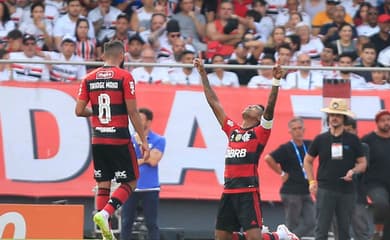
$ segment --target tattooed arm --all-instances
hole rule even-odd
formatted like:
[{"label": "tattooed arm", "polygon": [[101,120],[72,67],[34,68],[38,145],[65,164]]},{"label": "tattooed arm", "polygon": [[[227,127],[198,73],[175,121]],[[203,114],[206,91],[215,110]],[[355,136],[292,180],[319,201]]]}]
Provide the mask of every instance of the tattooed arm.
[{"label": "tattooed arm", "polygon": [[280,82],[281,77],[283,76],[283,72],[280,66],[281,65],[276,65],[273,70],[273,85],[269,96],[268,99],[267,105],[264,113],[263,116],[265,120],[271,120],[273,119],[275,106],[278,94]]},{"label": "tattooed arm", "polygon": [[223,109],[215,92],[210,85],[209,81],[207,77],[207,74],[205,70],[201,59],[197,58],[194,61],[194,66],[198,71],[201,77],[201,79],[204,91],[207,101],[218,121],[221,126],[223,126],[224,121],[226,117],[226,115]]}]

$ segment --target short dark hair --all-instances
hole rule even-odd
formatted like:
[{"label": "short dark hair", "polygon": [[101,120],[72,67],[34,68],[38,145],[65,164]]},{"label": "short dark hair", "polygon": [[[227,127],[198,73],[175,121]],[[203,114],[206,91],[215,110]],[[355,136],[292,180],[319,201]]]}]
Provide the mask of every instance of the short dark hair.
[{"label": "short dark hair", "polygon": [[344,120],[344,126],[351,126],[355,131],[357,127],[357,122],[354,118],[350,117],[347,116]]},{"label": "short dark hair", "polygon": [[362,49],[363,52],[365,49],[372,49],[376,51],[374,52],[377,52],[375,44],[371,42],[370,42],[363,44]]},{"label": "short dark hair", "polygon": [[292,51],[292,50],[289,44],[287,43],[281,43],[283,44],[279,45],[278,50],[277,48],[278,53],[281,48],[287,49],[291,51]]},{"label": "short dark hair", "polygon": [[139,108],[138,112],[143,114],[145,115],[147,120],[152,121],[154,116],[153,112],[150,109],[146,108]]},{"label": "short dark hair", "polygon": [[340,54],[339,53],[338,59],[337,57],[338,61],[342,58],[344,57],[348,57],[349,58],[353,61],[355,60],[355,58],[352,53],[348,52],[344,52]]},{"label": "short dark hair", "polygon": [[109,56],[116,56],[120,54],[125,52],[125,49],[122,41],[117,40],[113,40],[113,41],[106,42],[104,45],[104,55]]},{"label": "short dark hair", "polygon": [[195,54],[195,52],[189,50],[185,50],[181,53],[180,58],[181,60],[185,55],[190,54],[196,55]]},{"label": "short dark hair", "polygon": [[13,30],[12,29],[9,33],[8,31],[7,38],[8,39],[13,39],[13,40],[17,39],[21,39],[23,38],[23,34],[20,30],[16,29]]},{"label": "short dark hair", "polygon": [[336,45],[329,42],[325,42],[324,47],[325,48],[331,49],[333,54],[333,55],[337,55],[338,53],[338,51]]},{"label": "short dark hair", "polygon": [[123,13],[122,13],[118,15],[116,19],[117,21],[123,18],[124,19],[128,22],[130,22],[130,19],[128,15]]},{"label": "short dark hair", "polygon": [[262,17],[260,13],[254,10],[248,10],[246,14],[246,17],[251,17],[253,18],[255,22],[259,22],[260,21]]}]

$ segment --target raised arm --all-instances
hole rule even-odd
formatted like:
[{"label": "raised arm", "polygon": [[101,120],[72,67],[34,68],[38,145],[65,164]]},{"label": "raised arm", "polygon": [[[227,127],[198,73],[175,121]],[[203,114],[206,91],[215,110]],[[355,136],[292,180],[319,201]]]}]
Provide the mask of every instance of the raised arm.
[{"label": "raised arm", "polygon": [[205,70],[201,59],[197,58],[194,61],[194,65],[195,67],[198,71],[201,77],[201,79],[205,95],[208,103],[221,126],[223,126],[224,121],[226,117],[226,115],[222,107],[216,94],[212,88],[211,87],[209,81],[207,77],[207,74]]},{"label": "raised arm", "polygon": [[264,113],[263,116],[265,120],[272,120],[274,115],[274,111],[277,98],[280,84],[280,79],[282,78],[283,74],[283,72],[280,65],[278,63],[273,69],[273,81],[271,90],[270,94],[268,98],[267,105]]}]

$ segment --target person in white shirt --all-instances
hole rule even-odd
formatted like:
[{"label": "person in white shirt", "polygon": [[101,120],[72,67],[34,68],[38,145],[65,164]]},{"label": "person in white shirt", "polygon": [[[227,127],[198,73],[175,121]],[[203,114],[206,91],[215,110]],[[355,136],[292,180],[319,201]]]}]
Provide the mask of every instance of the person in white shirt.
[{"label": "person in white shirt", "polygon": [[[128,42],[127,52],[125,54],[125,61],[128,62],[138,63],[144,61],[143,57],[142,59],[142,54],[144,47],[145,43],[138,33],[136,33],[129,37]],[[131,71],[136,68],[132,66],[128,66],[126,69],[131,72]]]},{"label": "person in white shirt", "polygon": [[31,9],[32,6],[36,4],[43,4],[44,6],[43,18],[47,23],[51,25],[52,29],[54,27],[54,23],[55,23],[59,16],[59,12],[57,8],[55,6],[47,4],[48,3],[44,0],[29,0],[30,4],[26,6],[23,10],[23,12],[22,16],[18,25],[20,27],[25,24],[32,22]]},{"label": "person in white shirt", "polygon": [[379,52],[378,59],[377,61],[381,64],[387,67],[390,67],[390,44],[388,47],[384,49]]},{"label": "person in white shirt", "polygon": [[137,13],[139,21],[139,27],[138,31],[141,32],[150,29],[150,20],[154,12],[154,1],[152,0],[142,0],[142,7],[138,9],[137,8]]},{"label": "person in white shirt", "polygon": [[390,90],[390,83],[388,82],[389,78],[389,74],[388,72],[380,71],[373,71],[371,72],[372,78],[372,82],[367,82],[367,89],[380,90]]},{"label": "person in white shirt", "polygon": [[[68,0],[68,13],[57,20],[55,26],[54,24],[53,34],[54,38],[55,46],[59,51],[63,36],[70,33],[75,33],[76,25],[78,18],[82,18],[81,11],[82,10],[80,0]],[[90,27],[88,31],[88,35],[91,39],[95,39],[95,35],[94,28]],[[93,25],[89,20],[89,26],[93,26]]]},{"label": "person in white shirt", "polygon": [[[249,82],[247,86],[249,88],[264,88],[269,89],[272,87],[273,73],[272,68],[268,68],[270,69],[262,69],[258,71],[260,75],[254,76],[252,77]],[[273,55],[271,54],[265,54],[261,59],[260,65],[265,66],[274,66],[275,64],[275,59]],[[286,87],[286,82],[284,78],[280,79],[280,85],[281,89]]]},{"label": "person in white shirt", "polygon": [[252,9],[260,14],[261,18],[260,21],[254,21],[253,23],[255,26],[256,34],[260,35],[261,37],[261,41],[262,41],[266,42],[272,32],[274,28],[274,24],[273,19],[269,16],[267,16],[267,4],[265,0],[254,0],[252,4]]},{"label": "person in white shirt", "polygon": [[[367,89],[367,83],[365,79],[361,76],[357,74],[347,70],[342,70],[344,71],[339,71],[337,72],[332,76],[329,78],[338,79],[343,79],[347,81],[350,81],[351,89],[354,90],[362,90]],[[338,66],[341,67],[352,67],[353,65],[353,56],[349,53],[343,53],[339,55],[338,62]]]},{"label": "person in white shirt", "polygon": [[5,2],[0,2],[0,39],[6,38],[7,34],[14,29],[15,29],[15,23],[11,20],[10,13],[8,6]]},{"label": "person in white shirt", "polygon": [[101,41],[105,38],[111,38],[115,33],[117,17],[122,13],[120,10],[115,7],[111,6],[111,0],[98,0],[98,7],[97,7],[90,11],[88,15],[88,19],[93,23],[95,33],[97,33],[97,41]]},{"label": "person in white shirt", "polygon": [[360,36],[365,36],[370,37],[375,34],[378,33],[379,33],[380,29],[378,23],[378,11],[375,7],[371,7],[368,9],[367,16],[367,23],[364,23],[356,27],[356,29],[359,37]]},{"label": "person in white shirt", "polygon": [[167,20],[167,18],[164,14],[160,13],[154,13],[151,18],[150,21],[150,29],[143,31],[139,33],[145,42],[150,44],[152,48],[156,49],[157,51],[160,46],[160,42],[163,42],[167,37],[165,33],[165,28]]},{"label": "person in white shirt", "polygon": [[[10,74],[11,74],[7,65],[8,64],[0,64],[0,81],[6,81],[10,80]],[[6,55],[6,51],[3,49],[1,49],[0,52],[0,59],[4,59]]]},{"label": "person in white shirt", "polygon": [[29,34],[34,35],[37,40],[37,44],[39,48],[47,50],[51,50],[53,42],[53,31],[52,26],[44,17],[45,6],[42,2],[38,2],[31,5],[31,20],[26,23],[24,22],[20,25],[19,30],[25,34]]},{"label": "person in white shirt", "polygon": [[[47,81],[49,80],[49,71],[45,64],[37,63],[14,63],[11,65],[12,71],[12,79],[18,81],[28,81],[32,82]],[[34,61],[43,61],[45,58],[38,56],[36,41],[35,37],[33,35],[26,34],[23,38],[22,52],[13,52],[9,53],[9,60],[16,59],[24,59]]]},{"label": "person in white shirt", "polygon": [[[200,76],[198,72],[192,67],[187,67],[183,68],[175,68],[173,71],[169,72],[170,82],[171,84],[178,85],[200,85],[201,83]],[[195,57],[195,53],[191,51],[185,50],[182,54],[181,59],[181,63],[188,64],[192,64]]]},{"label": "person in white shirt", "polygon": [[[237,75],[234,72],[226,71],[222,68],[214,68],[212,73],[207,74],[208,80],[209,78],[210,85],[215,86],[224,86],[235,87],[239,87],[239,83]],[[225,64],[224,57],[221,55],[215,54],[212,59],[212,64]]]},{"label": "person in white shirt", "polygon": [[[84,65],[55,64],[53,64],[50,71],[50,80],[57,82],[68,82],[81,81],[86,74],[86,66]],[[76,47],[76,38],[72,35],[65,35],[62,40],[61,45],[61,53],[53,52],[46,52],[47,56],[52,60],[64,61],[71,62],[83,62],[82,58],[74,54]]]},{"label": "person in white shirt", "polygon": [[309,25],[311,25],[311,20],[309,15],[305,12],[300,9],[299,8],[299,1],[297,0],[287,0],[287,8],[279,12],[276,17],[275,24],[277,26],[284,26],[287,28],[289,28],[289,26],[287,25],[290,19],[291,14],[294,13],[298,13],[300,14],[302,18],[301,20]]},{"label": "person in white shirt", "polygon": [[[133,69],[132,71],[132,75],[136,83],[138,84],[142,83],[153,84],[169,83],[170,78],[169,80],[168,72],[167,68],[144,66],[146,67],[138,67]],[[155,63],[156,61],[156,55],[155,51],[151,48],[145,48],[142,52],[141,57],[144,63]]]},{"label": "person in white shirt", "polygon": [[296,31],[297,35],[299,35],[301,39],[301,43],[300,52],[306,53],[307,54],[313,59],[318,59],[324,47],[322,41],[318,38],[311,35],[311,29],[309,25],[303,22],[299,22],[296,27]]},{"label": "person in white shirt", "polygon": [[[307,90],[318,89],[322,88],[323,84],[323,76],[317,72],[309,70],[304,69],[306,70],[301,69],[301,70],[287,74],[286,80],[287,84],[287,88],[292,89],[300,89]],[[311,60],[309,55],[305,53],[299,53],[297,57],[297,66],[304,66],[308,67],[311,66]]]}]

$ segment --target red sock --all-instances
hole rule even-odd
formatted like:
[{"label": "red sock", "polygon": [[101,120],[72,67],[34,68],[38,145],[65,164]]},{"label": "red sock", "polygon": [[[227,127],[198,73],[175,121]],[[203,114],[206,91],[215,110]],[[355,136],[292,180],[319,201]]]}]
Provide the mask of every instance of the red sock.
[{"label": "red sock", "polygon": [[108,200],[108,204],[105,205],[104,210],[108,212],[110,215],[110,216],[114,213],[116,209],[120,208],[125,201],[127,200],[130,195],[132,191],[130,186],[128,184],[122,183],[113,193],[109,201]]},{"label": "red sock", "polygon": [[96,209],[99,211],[103,209],[109,200],[110,193],[110,189],[104,188],[98,188],[97,193],[95,199]]},{"label": "red sock", "polygon": [[262,233],[262,239],[265,240],[279,240],[279,237],[277,233],[273,232],[271,233]]}]

